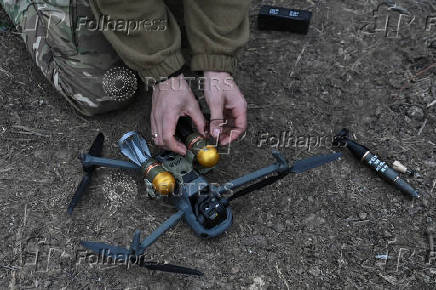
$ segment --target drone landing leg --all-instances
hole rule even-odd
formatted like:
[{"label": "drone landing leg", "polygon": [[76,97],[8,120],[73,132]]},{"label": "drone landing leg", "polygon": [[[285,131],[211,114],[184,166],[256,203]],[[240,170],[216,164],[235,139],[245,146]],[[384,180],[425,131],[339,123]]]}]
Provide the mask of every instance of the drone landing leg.
[{"label": "drone landing leg", "polygon": [[138,248],[138,253],[139,255],[144,253],[145,249],[155,242],[157,239],[180,220],[184,214],[184,211],[180,210],[178,212],[173,215],[168,219],[158,228],[154,231],[146,238],[141,243]]}]

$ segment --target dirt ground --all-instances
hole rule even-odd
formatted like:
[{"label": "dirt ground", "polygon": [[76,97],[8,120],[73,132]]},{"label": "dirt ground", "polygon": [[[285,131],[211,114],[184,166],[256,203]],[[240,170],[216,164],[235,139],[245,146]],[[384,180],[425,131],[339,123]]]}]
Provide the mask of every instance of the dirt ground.
[{"label": "dirt ground", "polygon": [[[234,224],[219,239],[203,240],[195,236],[185,222],[180,222],[145,253],[150,260],[184,265],[205,271],[203,277],[187,277],[182,275],[148,271],[141,268],[97,264],[81,259],[81,240],[102,241],[128,246],[135,228],[147,235],[174,212],[172,208],[146,197],[138,176],[115,170],[98,169],[89,192],[70,218],[65,209],[83,173],[77,155],[87,150],[99,130],[106,135],[104,155],[122,159],[117,147],[117,139],[128,130],[138,130],[149,138],[148,118],[150,107],[150,93],[144,93],[126,110],[93,118],[80,117],[45,79],[29,55],[15,30],[0,32],[0,166],[0,231],[2,238],[0,258],[0,288],[106,289],[247,288],[251,289],[332,288],[398,289],[403,288],[432,289],[436,288],[436,259],[428,259],[427,227],[436,225],[435,199],[436,195],[436,5],[433,0],[398,1],[397,5],[410,13],[399,17],[399,9],[376,8],[380,2],[374,0],[272,1],[267,3],[286,7],[308,9],[314,12],[309,34],[305,36],[284,32],[257,31],[256,16],[262,2],[255,0],[250,11],[252,23],[250,42],[239,55],[239,69],[235,77],[249,104],[249,126],[245,138],[233,144],[229,155],[223,155],[218,167],[207,177],[212,182],[224,182],[272,163],[271,150],[277,148],[291,161],[313,155],[335,151],[328,140],[343,127],[348,127],[358,141],[371,149],[389,163],[399,160],[419,172],[422,178],[406,178],[423,193],[421,199],[415,202],[384,182],[346,152],[341,160],[303,174],[289,176],[277,183],[234,203]],[[285,133],[291,144],[276,143]],[[6,13],[0,9],[0,19],[6,19]],[[383,24],[389,14],[387,29]],[[304,144],[310,138],[312,146]]]}]

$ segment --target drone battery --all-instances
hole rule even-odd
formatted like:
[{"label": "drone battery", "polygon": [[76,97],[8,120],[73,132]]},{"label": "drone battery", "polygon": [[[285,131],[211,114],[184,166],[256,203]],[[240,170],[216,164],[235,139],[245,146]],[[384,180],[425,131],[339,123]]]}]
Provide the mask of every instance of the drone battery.
[{"label": "drone battery", "polygon": [[288,31],[303,34],[307,34],[310,23],[312,12],[305,10],[290,9],[270,6],[268,5],[263,5],[260,10],[258,17],[258,28],[261,30],[269,30]]}]

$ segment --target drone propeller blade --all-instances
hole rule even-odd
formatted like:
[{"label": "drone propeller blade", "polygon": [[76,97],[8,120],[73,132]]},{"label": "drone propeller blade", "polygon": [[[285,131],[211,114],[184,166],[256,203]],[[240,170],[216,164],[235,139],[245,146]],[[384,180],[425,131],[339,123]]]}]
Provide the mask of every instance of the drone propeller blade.
[{"label": "drone propeller blade", "polygon": [[87,248],[100,255],[113,258],[115,260],[119,259],[127,261],[127,259],[131,259],[130,261],[134,264],[152,270],[183,274],[190,275],[202,276],[204,274],[197,270],[181,266],[170,264],[164,264],[148,261],[144,261],[144,255],[135,256],[127,249],[122,247],[110,245],[105,243],[99,242],[94,242],[80,241],[81,245]]},{"label": "drone propeller blade", "polygon": [[343,153],[334,153],[332,154],[320,155],[307,158],[302,160],[296,161],[293,165],[289,170],[290,172],[295,173],[301,173],[310,169],[312,169],[318,167],[322,165],[336,160],[343,155],[341,154]]},{"label": "drone propeller blade", "polygon": [[98,254],[102,254],[106,256],[114,258],[118,258],[127,257],[130,253],[131,252],[127,249],[122,247],[115,246],[100,242],[95,242],[81,241],[80,244],[84,247]]},{"label": "drone propeller blade", "polygon": [[[71,215],[73,210],[87,189],[91,181],[91,177],[94,170],[96,166],[83,166],[84,175],[79,185],[76,190],[68,207],[67,212]],[[100,132],[96,137],[94,141],[89,150],[89,154],[96,156],[101,156],[103,147],[104,139],[104,135]]]},{"label": "drone propeller blade", "polygon": [[154,270],[167,272],[184,274],[189,275],[202,276],[204,275],[201,271],[194,269],[176,265],[170,264],[166,264],[151,262],[145,262],[141,261],[138,265],[139,266],[144,267],[150,270]]},{"label": "drone propeller blade", "polygon": [[92,178],[91,177],[92,174],[88,172],[89,173],[85,173],[71,200],[69,205],[67,209],[67,214],[71,215],[73,210],[76,206],[86,190],[88,188]]},{"label": "drone propeller blade", "polygon": [[[285,176],[289,173],[300,173],[306,171],[310,169],[315,168],[327,163],[335,160],[342,156],[342,153],[335,153],[333,154],[329,154],[316,156],[301,160],[295,162],[292,167],[284,171],[280,172],[274,167],[270,170],[269,167],[259,170],[258,172],[262,173],[262,174],[258,174],[254,177],[258,178],[262,177],[264,170],[267,173],[275,171],[280,173],[276,175],[270,176],[246,187],[236,192],[228,198],[224,200],[225,203],[229,203],[232,200],[248,194],[255,190],[258,190],[264,187],[272,184]],[[230,184],[237,184],[237,185],[245,183],[246,179],[251,180],[246,176],[254,175],[254,172],[248,175],[235,180],[238,182],[231,181]],[[220,188],[218,188],[219,192],[224,191]]]},{"label": "drone propeller blade", "polygon": [[[92,145],[91,146],[89,151],[88,154],[94,156],[101,156],[102,154],[102,152],[104,140],[105,139],[103,134],[101,133],[99,133],[96,137]],[[96,167],[90,167],[94,169]]]}]

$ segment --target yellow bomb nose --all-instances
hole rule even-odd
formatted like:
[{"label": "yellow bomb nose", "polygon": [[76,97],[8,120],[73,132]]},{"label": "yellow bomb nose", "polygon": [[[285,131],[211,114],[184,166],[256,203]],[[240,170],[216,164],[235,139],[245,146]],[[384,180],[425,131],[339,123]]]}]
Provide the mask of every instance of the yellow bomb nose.
[{"label": "yellow bomb nose", "polygon": [[175,179],[174,177],[171,173],[164,171],[159,173],[154,177],[152,184],[153,184],[153,188],[161,194],[163,195],[167,195],[173,192],[175,188]]},{"label": "yellow bomb nose", "polygon": [[214,166],[218,163],[219,159],[219,154],[215,146],[211,145],[207,145],[207,146],[199,150],[197,156],[197,160],[200,165],[207,168],[210,168]]}]

